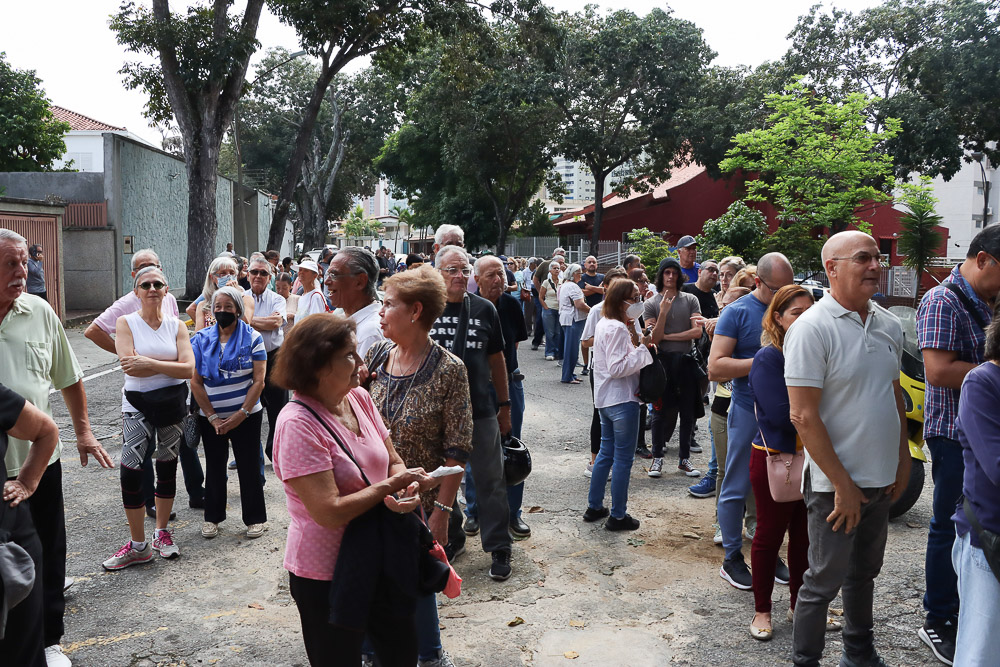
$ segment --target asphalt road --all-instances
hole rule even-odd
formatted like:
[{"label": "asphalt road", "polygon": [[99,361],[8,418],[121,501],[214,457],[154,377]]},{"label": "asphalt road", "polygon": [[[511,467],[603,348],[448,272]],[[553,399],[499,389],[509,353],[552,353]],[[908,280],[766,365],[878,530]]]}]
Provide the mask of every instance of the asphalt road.
[{"label": "asphalt road", "polygon": [[[790,628],[776,612],[775,639],[765,645],[748,638],[746,630],[753,613],[752,594],[732,588],[717,575],[723,552],[711,543],[715,501],[694,499],[685,492],[692,480],[668,470],[660,480],[647,478],[641,459],[633,467],[629,511],[644,523],[634,534],[615,534],[581,521],[589,480],[581,474],[589,458],[590,387],[560,385],[556,367],[528,348],[520,352],[528,403],[523,437],[532,451],[534,470],[525,487],[525,518],[534,531],[531,539],[515,543],[513,578],[501,584],[487,578],[489,559],[473,537],[455,567],[465,580],[461,598],[440,601],[443,644],[459,665],[773,665],[790,663]],[[108,574],[100,566],[128,537],[116,470],[79,466],[65,409],[59,396],[53,396],[53,411],[68,441],[63,460],[69,550],[67,572],[77,580],[68,593],[64,648],[76,665],[305,665],[306,660],[282,562],[288,519],[281,487],[268,466],[265,491],[270,530],[257,541],[242,536],[236,475],[230,475],[229,518],[214,541],[200,538],[201,512],[190,509],[179,478],[174,531],[182,556],[174,561],[161,560]],[[929,473],[927,488],[914,509],[891,524],[885,566],[876,586],[876,644],[890,665],[937,665],[915,634],[922,620],[923,560],[931,490]],[[71,337],[89,377],[86,384],[93,430],[116,460],[120,452],[120,392],[122,377],[113,357],[100,352],[75,330]],[[697,434],[705,453],[693,455],[695,465],[705,471],[709,455],[706,419]],[[840,649],[839,637],[829,634],[826,665],[837,665]],[[775,587],[775,610],[787,607],[787,587]],[[676,460],[676,447],[670,443],[666,462]]]}]

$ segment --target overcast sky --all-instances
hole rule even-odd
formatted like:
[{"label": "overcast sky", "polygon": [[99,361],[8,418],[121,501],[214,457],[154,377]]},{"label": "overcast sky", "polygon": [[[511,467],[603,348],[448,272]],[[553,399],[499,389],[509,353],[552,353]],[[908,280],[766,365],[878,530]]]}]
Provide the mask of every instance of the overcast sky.
[{"label": "overcast sky", "polygon": [[[0,0],[4,6],[0,23],[0,48],[14,68],[35,70],[53,103],[113,125],[124,126],[134,133],[159,146],[160,136],[141,115],[145,99],[141,91],[125,91],[118,71],[126,61],[135,58],[117,44],[108,26],[108,18],[120,5],[120,0]],[[729,65],[744,64],[753,66],[781,56],[787,48],[786,36],[797,20],[817,0],[771,0],[766,3],[754,3],[743,0],[676,0],[670,4],[677,16],[691,21],[703,29],[706,41],[719,54],[714,64]],[[297,50],[296,34],[265,10],[257,33],[263,50],[275,46]],[[627,8],[641,15],[666,4],[649,0],[604,0],[595,4],[608,9]],[[879,4],[876,0],[836,0],[831,4],[852,11]],[[577,0],[547,0],[555,9],[575,11],[585,4]],[[177,12],[192,3],[175,0],[170,7]]]}]

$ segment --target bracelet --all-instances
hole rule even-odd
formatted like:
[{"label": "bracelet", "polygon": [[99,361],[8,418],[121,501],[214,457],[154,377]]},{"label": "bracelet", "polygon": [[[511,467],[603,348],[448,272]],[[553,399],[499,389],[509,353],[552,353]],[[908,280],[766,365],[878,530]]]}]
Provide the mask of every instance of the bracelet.
[{"label": "bracelet", "polygon": [[217,413],[213,413],[213,414],[208,416],[207,418],[210,423],[220,419],[219,415]]},{"label": "bracelet", "polygon": [[502,408],[503,407],[509,407],[511,406],[511,402],[510,400],[506,400],[498,403],[498,407]]},{"label": "bracelet", "polygon": [[244,408],[240,408],[240,410],[243,414],[245,418],[249,418],[250,416],[250,412],[249,412]]},{"label": "bracelet", "polygon": [[436,500],[433,503],[435,508],[440,509],[443,511],[448,512],[449,514],[453,512],[453,508],[440,502]]}]

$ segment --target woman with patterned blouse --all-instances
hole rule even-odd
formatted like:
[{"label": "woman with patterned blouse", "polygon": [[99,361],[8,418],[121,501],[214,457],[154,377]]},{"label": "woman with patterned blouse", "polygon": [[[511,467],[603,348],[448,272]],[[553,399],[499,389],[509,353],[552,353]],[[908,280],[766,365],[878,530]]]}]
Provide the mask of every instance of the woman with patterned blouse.
[{"label": "woman with patterned blouse", "polygon": [[[473,421],[466,368],[460,360],[429,338],[430,328],[445,309],[446,289],[440,273],[427,265],[396,274],[384,281],[385,296],[380,314],[382,330],[387,339],[372,346],[366,356],[366,364],[371,372],[369,391],[388,428],[397,451],[409,466],[420,467],[429,472],[440,466],[465,466],[471,447]],[[448,543],[448,523],[462,475],[452,475],[442,479],[440,486],[421,495],[426,523],[440,545]],[[441,648],[436,599],[433,594],[418,601],[417,622],[419,664],[451,665],[450,660]]]}]

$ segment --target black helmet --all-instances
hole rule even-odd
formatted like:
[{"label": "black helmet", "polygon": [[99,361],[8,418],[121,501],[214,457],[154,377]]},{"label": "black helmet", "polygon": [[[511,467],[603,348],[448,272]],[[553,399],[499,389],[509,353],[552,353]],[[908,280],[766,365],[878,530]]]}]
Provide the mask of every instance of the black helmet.
[{"label": "black helmet", "polygon": [[521,440],[510,435],[502,436],[502,445],[504,466],[505,482],[508,486],[520,484],[529,476],[532,467],[530,452]]}]

